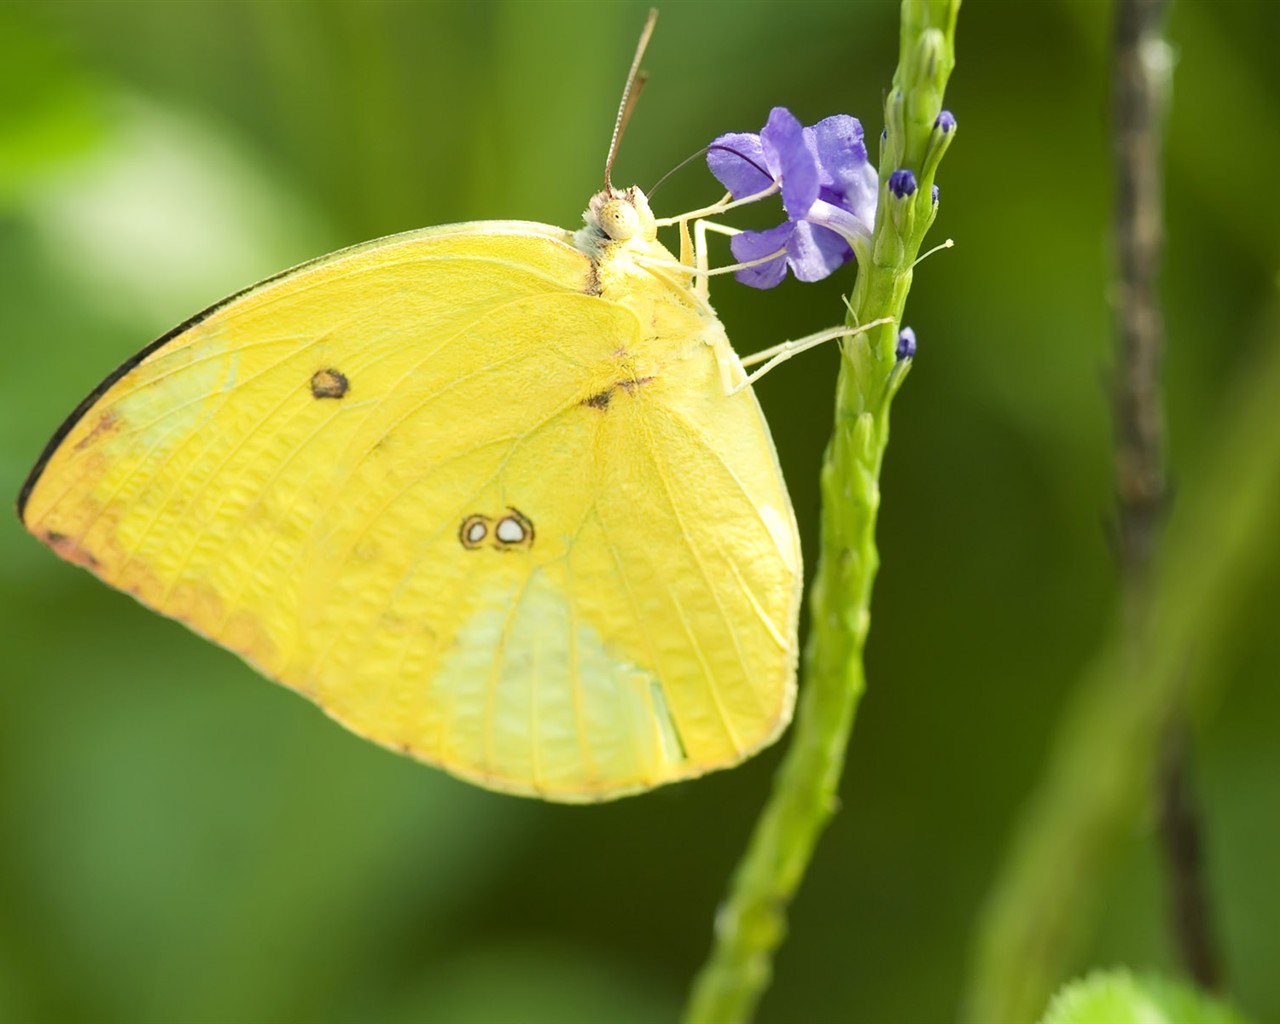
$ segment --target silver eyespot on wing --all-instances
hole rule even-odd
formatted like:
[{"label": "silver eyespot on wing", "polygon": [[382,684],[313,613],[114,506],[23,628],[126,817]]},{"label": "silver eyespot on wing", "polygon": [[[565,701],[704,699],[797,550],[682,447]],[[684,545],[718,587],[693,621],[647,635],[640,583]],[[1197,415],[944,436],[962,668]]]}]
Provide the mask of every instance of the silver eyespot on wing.
[{"label": "silver eyespot on wing", "polygon": [[522,543],[527,537],[525,528],[519,520],[513,517],[505,517],[498,522],[495,531],[495,536],[498,541],[504,544],[515,544]]},{"label": "silver eyespot on wing", "polygon": [[518,509],[510,506],[504,515],[497,518],[478,513],[469,514],[461,523],[458,536],[463,547],[469,550],[489,547],[499,550],[508,550],[521,547],[530,548],[534,540],[534,529],[532,521]]},{"label": "silver eyespot on wing", "polygon": [[482,515],[474,514],[466,517],[461,524],[458,535],[460,541],[464,548],[471,549],[479,548],[490,532],[490,520]]}]

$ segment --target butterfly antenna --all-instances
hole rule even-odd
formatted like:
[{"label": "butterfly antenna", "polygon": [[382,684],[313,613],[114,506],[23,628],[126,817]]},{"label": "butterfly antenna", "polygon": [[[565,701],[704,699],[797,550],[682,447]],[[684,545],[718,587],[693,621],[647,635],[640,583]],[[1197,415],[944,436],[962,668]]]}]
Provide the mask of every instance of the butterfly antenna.
[{"label": "butterfly antenna", "polygon": [[702,157],[712,148],[708,146],[700,149],[684,159],[674,167],[664,173],[652,187],[646,190],[646,195],[651,198],[654,193],[671,177],[694,161]]},{"label": "butterfly antenna", "polygon": [[655,25],[658,13],[657,8],[651,8],[640,37],[621,100],[612,136],[605,168],[605,186],[607,192],[612,193],[611,172],[621,137],[645,83],[646,77],[639,70],[642,59]]}]

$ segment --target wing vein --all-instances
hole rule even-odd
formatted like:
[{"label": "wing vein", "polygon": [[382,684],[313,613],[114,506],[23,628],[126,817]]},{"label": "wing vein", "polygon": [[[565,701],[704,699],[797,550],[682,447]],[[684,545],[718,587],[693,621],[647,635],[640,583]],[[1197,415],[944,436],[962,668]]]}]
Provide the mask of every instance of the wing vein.
[{"label": "wing vein", "polygon": [[[595,512],[595,518],[609,552],[619,579],[627,596],[628,601],[636,627],[641,636],[649,658],[649,662],[660,686],[665,687],[665,675],[650,633],[645,624],[629,578],[624,568],[616,546],[597,508]],[[662,750],[661,730],[656,718],[650,723],[656,749]],[[660,758],[654,758],[654,764],[659,763]]]},{"label": "wing vein", "polygon": [[[653,435],[646,422],[645,430],[648,441],[648,450],[667,497],[668,504],[676,518],[682,538],[694,561],[728,631],[745,680],[751,679],[732,620],[726,612],[699,552],[690,539],[690,534],[676,502],[666,471],[659,459]],[[726,715],[715,679],[701,644],[691,628],[674,587],[669,587],[668,591],[679,613],[683,627],[691,642],[706,677],[709,691],[726,731],[739,755],[744,749],[736,730]],[[753,695],[760,704],[759,695],[752,689]]]}]

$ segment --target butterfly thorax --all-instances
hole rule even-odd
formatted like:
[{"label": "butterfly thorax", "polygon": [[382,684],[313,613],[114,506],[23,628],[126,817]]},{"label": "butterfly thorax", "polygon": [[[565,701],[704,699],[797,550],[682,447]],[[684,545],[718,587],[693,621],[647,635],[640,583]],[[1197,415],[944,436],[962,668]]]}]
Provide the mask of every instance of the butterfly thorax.
[{"label": "butterfly thorax", "polygon": [[680,261],[657,238],[656,221],[643,190],[634,186],[624,190],[606,189],[593,196],[584,215],[584,227],[574,235],[575,246],[592,260],[592,291],[603,299],[624,305],[639,317],[648,338],[648,354],[663,363],[678,362],[711,348],[727,387],[736,386],[744,375],[712,307],[691,286],[692,268],[682,273]]}]

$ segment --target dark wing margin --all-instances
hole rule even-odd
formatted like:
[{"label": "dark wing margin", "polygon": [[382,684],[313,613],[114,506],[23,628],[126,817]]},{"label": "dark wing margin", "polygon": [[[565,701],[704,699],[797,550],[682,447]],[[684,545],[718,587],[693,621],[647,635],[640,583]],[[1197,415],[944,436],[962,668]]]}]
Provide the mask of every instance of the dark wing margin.
[{"label": "dark wing margin", "polygon": [[29,499],[47,464],[69,433],[111,387],[154,352],[242,296],[259,286],[276,280],[301,268],[292,268],[224,298],[206,308],[172,329],[123,362],[92,390],[65,419],[50,438],[22,486],[17,499],[17,511],[19,518],[25,522],[25,509]]}]

